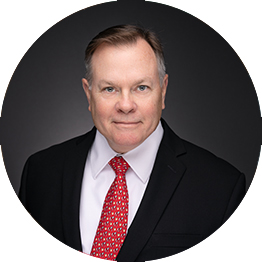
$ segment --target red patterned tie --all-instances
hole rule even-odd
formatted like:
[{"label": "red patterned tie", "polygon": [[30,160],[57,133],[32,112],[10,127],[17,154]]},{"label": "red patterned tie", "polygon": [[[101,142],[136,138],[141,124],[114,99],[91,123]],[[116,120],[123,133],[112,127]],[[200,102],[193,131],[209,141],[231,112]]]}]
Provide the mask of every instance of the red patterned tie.
[{"label": "red patterned tie", "polygon": [[121,157],[115,157],[109,161],[109,165],[112,167],[116,174],[116,176],[112,184],[109,189],[104,202],[100,220],[96,234],[91,251],[90,255],[96,257],[108,260],[115,260],[118,254],[126,236],[127,231],[128,215],[128,192],[126,182],[125,174],[129,167],[128,163]]}]

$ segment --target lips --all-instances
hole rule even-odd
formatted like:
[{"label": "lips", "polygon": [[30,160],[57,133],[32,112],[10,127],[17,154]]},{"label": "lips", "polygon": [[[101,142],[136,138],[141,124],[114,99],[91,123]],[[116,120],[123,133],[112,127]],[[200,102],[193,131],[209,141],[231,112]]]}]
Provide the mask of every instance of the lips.
[{"label": "lips", "polygon": [[128,125],[132,125],[140,123],[138,122],[140,121],[136,122],[127,122],[121,121],[123,122],[119,121],[120,122],[114,121],[114,123],[119,124]]},{"label": "lips", "polygon": [[113,121],[113,122],[116,126],[127,127],[127,128],[130,127],[135,127],[141,123],[140,121]]}]

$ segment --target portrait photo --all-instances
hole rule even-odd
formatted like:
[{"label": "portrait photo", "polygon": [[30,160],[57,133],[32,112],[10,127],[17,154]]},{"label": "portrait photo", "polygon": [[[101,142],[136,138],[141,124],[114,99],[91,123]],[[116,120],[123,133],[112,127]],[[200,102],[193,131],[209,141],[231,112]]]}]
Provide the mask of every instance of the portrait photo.
[{"label": "portrait photo", "polygon": [[[144,1],[117,0],[119,1],[71,6],[41,27],[36,19],[35,28],[42,27],[27,46],[23,47],[23,34],[11,28],[10,35],[17,34],[16,45],[23,48],[15,60],[6,58],[4,66],[9,70],[3,84],[7,88],[3,96],[0,127],[0,137],[3,160],[1,172],[9,192],[3,194],[4,209],[9,223],[4,239],[19,239],[21,245],[14,241],[13,249],[23,250],[21,257],[32,251],[31,258],[43,252],[43,258],[51,259],[52,255],[81,260],[100,261],[95,258],[131,262],[139,262],[162,259],[167,262],[177,258],[184,261],[190,257],[200,256],[210,260],[216,251],[221,259],[247,256],[248,251],[240,250],[238,239],[248,250],[250,231],[262,229],[256,222],[261,216],[254,208],[259,197],[256,193],[258,177],[262,127],[259,103],[259,78],[250,57],[259,56],[257,36],[252,22],[246,30],[246,24],[231,25],[228,12],[220,6],[208,6],[206,1],[200,2],[198,7],[178,1],[177,5]],[[239,9],[239,13],[252,15],[254,8]],[[249,40],[242,44],[240,30],[246,33]],[[240,15],[231,13],[234,8],[230,6],[231,14],[238,22]],[[44,18],[49,21],[47,9],[53,4],[48,3]],[[59,4],[50,14],[59,14]],[[12,41],[8,53],[16,49]],[[216,19],[215,7],[222,14]],[[36,8],[35,15],[42,10]],[[230,37],[236,33],[236,40]],[[215,243],[223,248],[213,247]],[[249,46],[246,54],[245,44]]]}]

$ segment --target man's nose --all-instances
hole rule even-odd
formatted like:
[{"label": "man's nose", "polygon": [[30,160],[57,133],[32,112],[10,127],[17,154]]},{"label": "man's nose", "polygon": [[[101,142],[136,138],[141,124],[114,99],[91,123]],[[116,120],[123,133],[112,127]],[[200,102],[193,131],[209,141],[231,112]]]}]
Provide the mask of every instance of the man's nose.
[{"label": "man's nose", "polygon": [[137,106],[131,93],[122,93],[119,97],[119,99],[116,104],[116,110],[122,112],[126,114],[133,112],[136,110]]}]

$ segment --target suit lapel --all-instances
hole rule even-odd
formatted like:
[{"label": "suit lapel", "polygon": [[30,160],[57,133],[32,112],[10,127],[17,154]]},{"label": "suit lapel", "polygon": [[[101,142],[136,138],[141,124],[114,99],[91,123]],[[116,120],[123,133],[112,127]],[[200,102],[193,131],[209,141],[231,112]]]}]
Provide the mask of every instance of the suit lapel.
[{"label": "suit lapel", "polygon": [[128,231],[128,233],[124,243],[117,257],[117,261],[122,262],[131,262],[135,261],[137,257],[151,236],[169,201],[178,186],[181,179],[186,169],[184,165],[178,160],[177,156],[185,153],[182,141],[178,138],[166,124],[162,120],[162,124],[164,128],[164,136],[160,145],[152,173],[146,190],[136,215]]},{"label": "suit lapel", "polygon": [[82,181],[87,155],[89,150],[94,140],[96,130],[94,127],[91,131],[79,139],[66,156],[65,161],[63,178],[62,211],[63,227],[64,231],[65,243],[74,249],[82,251],[81,238],[80,234],[79,219],[79,213],[81,190]]}]

